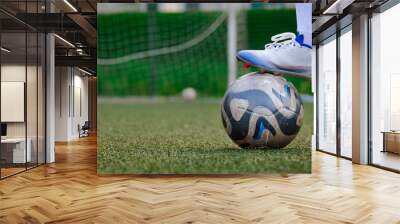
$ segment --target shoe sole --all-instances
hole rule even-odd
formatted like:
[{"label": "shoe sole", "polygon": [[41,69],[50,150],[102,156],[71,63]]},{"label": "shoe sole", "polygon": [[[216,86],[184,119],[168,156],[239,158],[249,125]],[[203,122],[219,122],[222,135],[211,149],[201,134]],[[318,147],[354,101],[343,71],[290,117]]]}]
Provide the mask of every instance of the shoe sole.
[{"label": "shoe sole", "polygon": [[296,76],[294,77],[309,78],[310,80],[311,76],[309,73],[301,72],[296,72],[280,69],[267,68],[261,65],[255,65],[249,62],[242,58],[237,55],[236,57],[238,61],[249,64],[253,67],[255,67],[259,69],[262,69],[261,73],[272,73],[275,75],[281,75],[282,73],[287,75]]}]

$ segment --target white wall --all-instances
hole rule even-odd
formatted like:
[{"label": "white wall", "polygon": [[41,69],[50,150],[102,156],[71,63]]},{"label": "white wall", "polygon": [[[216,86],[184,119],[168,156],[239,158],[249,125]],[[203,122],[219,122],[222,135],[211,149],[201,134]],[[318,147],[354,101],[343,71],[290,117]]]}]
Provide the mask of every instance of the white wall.
[{"label": "white wall", "polygon": [[[55,141],[68,141],[79,138],[78,125],[83,125],[88,119],[88,78],[81,72],[78,69],[70,67],[56,67],[56,78],[55,109],[55,130],[56,128],[55,137]],[[79,105],[81,105],[81,114]]]},{"label": "white wall", "polygon": [[[25,78],[26,74],[26,70],[28,72],[28,76],[32,74],[36,75],[36,67],[30,66],[25,67],[25,65],[11,64],[6,64],[1,66],[1,81],[5,82],[10,81],[26,82]],[[25,137],[25,130],[26,122],[7,122],[7,137]],[[28,98],[27,100],[29,104],[32,100],[32,97],[36,98],[36,89],[32,89],[34,92],[27,91],[29,92],[27,94]],[[36,121],[36,114],[28,113],[28,121],[30,122],[34,120]],[[28,129],[34,126],[32,125],[28,125]],[[1,108],[2,110],[6,110],[8,108]],[[30,106],[36,106],[36,104]],[[30,88],[26,90],[31,90]],[[33,84],[36,85],[36,82]]]},{"label": "white wall", "polygon": [[71,129],[71,133],[72,138],[79,138],[78,125],[83,125],[85,121],[88,121],[88,80],[87,76],[81,76],[82,73],[76,74],[77,69],[76,71],[75,69],[74,82],[73,81],[74,89],[73,96],[74,101],[73,103],[74,105],[72,109]]},{"label": "white wall", "polygon": [[[36,158],[38,158],[40,163],[44,163],[45,144],[44,136],[45,132],[44,128],[45,124],[44,115],[44,94],[45,90],[43,89],[44,83],[44,75],[42,72],[42,67],[32,66],[31,65],[25,66],[25,64],[3,64],[1,67],[1,82],[24,82],[26,85],[26,107],[24,102],[22,108],[18,108],[22,114],[26,112],[26,120],[19,122],[5,122],[7,125],[7,137],[12,138],[24,138],[26,135],[29,140],[31,151],[32,159],[31,161],[36,162]],[[12,108],[1,107],[1,110],[12,110]],[[24,90],[20,90],[20,94],[24,94]],[[7,95],[2,95],[2,98],[7,98]],[[8,111],[9,113],[13,113],[13,111]],[[4,94],[3,89],[2,92]]]},{"label": "white wall", "polygon": [[68,120],[69,114],[69,98],[68,94],[69,90],[70,80],[69,68],[65,67],[56,67],[55,70],[55,141],[66,141],[70,138],[68,137],[69,129]]},{"label": "white wall", "polygon": [[[21,81],[25,82],[25,69],[26,69],[25,65],[14,65],[8,64],[10,65],[2,65],[1,68],[1,75],[2,81]],[[28,68],[29,70],[29,67]]]}]

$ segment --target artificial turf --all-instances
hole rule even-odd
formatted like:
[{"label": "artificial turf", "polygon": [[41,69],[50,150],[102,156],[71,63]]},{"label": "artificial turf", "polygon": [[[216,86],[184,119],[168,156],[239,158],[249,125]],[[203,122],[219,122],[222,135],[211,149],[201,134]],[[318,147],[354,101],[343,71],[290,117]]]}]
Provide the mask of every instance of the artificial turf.
[{"label": "artificial turf", "polygon": [[312,104],[304,103],[304,120],[303,125],[296,139],[285,148],[272,150],[254,149],[241,149],[232,142],[224,131],[220,114],[220,105],[218,100],[209,100],[204,99],[193,102],[188,102],[165,100],[159,100],[135,102],[115,101],[100,101],[98,108],[98,174],[238,174],[261,173],[311,173],[311,154],[310,145],[312,129]]}]

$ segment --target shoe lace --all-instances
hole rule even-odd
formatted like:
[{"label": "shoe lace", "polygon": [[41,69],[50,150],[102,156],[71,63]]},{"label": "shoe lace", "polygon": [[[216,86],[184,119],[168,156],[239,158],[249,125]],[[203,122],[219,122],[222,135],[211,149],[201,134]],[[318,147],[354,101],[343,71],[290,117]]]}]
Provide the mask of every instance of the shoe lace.
[{"label": "shoe lace", "polygon": [[279,48],[283,46],[295,46],[296,44],[296,40],[295,42],[296,35],[293,33],[289,32],[285,32],[285,33],[278,34],[271,37],[271,39],[272,43],[269,43],[265,45],[265,49],[270,49]]}]

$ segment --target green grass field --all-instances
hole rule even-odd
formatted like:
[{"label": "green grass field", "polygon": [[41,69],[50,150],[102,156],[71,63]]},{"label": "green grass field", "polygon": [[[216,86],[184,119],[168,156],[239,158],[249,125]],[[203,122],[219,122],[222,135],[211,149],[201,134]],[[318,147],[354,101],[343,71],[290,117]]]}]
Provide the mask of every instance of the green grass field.
[{"label": "green grass field", "polygon": [[304,123],[296,139],[284,149],[268,150],[257,149],[249,150],[241,149],[231,142],[223,128],[220,115],[220,105],[218,100],[210,100],[202,99],[195,102],[187,102],[159,100],[128,103],[100,101],[98,108],[99,127],[98,138],[98,174],[237,174],[260,173],[311,173],[311,155],[310,144],[312,129],[312,104],[305,104]]}]

